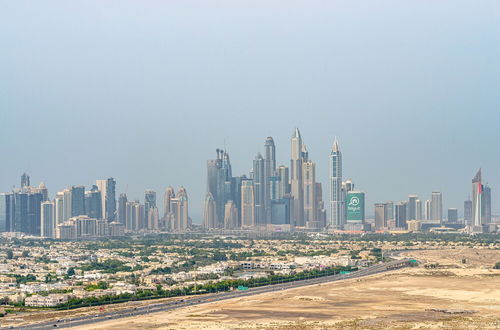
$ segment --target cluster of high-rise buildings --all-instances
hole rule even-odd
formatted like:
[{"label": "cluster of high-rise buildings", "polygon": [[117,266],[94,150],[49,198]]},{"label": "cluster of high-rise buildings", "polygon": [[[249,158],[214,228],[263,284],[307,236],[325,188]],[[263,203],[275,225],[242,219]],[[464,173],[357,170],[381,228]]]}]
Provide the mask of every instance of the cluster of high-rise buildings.
[{"label": "cluster of high-rise buildings", "polygon": [[492,223],[491,200],[491,188],[487,185],[482,183],[482,174],[480,169],[472,181],[472,200],[466,200],[464,203],[463,218],[459,218],[458,208],[448,208],[446,216],[443,209],[442,192],[432,192],[431,199],[422,202],[417,195],[409,195],[407,200],[396,203],[390,202],[375,204],[374,220],[374,230],[397,229],[407,229],[422,228],[422,226],[432,226],[441,225],[462,227],[467,226],[470,232],[477,232],[492,231],[488,226]]},{"label": "cluster of high-rise buildings", "polygon": [[232,229],[264,227],[273,230],[268,225],[288,225],[292,228],[342,230],[352,231],[419,230],[423,225],[429,227],[445,224],[479,226],[491,223],[491,189],[482,183],[480,170],[473,182],[473,201],[465,201],[464,221],[460,221],[457,208],[448,208],[447,217],[444,217],[442,193],[437,191],[432,192],[430,199],[423,201],[416,195],[410,195],[407,200],[399,202],[375,203],[374,218],[369,220],[365,219],[365,193],[355,189],[352,180],[344,180],[342,170],[342,153],[336,138],[330,152],[329,180],[328,217],[323,199],[321,183],[316,181],[316,163],[311,160],[299,130],[295,129],[290,141],[290,166],[276,166],[276,148],[272,137],[267,138],[264,145],[265,151],[263,156],[259,152],[254,160],[252,169],[248,175],[233,176],[229,155],[226,150],[216,149],[217,157],[207,162],[207,192],[204,204],[204,226],[209,229]]},{"label": "cluster of high-rise buildings", "polygon": [[415,221],[413,220],[424,221],[429,223],[440,224],[443,222],[443,211],[442,192],[432,192],[430,200],[421,201],[417,195],[409,195],[407,200],[395,203],[391,201],[384,203],[376,203],[374,210],[374,230],[399,229],[408,229],[409,227],[408,221]]},{"label": "cluster of high-rise buildings", "polygon": [[[272,137],[268,137],[264,144],[264,155],[258,153],[254,160],[252,169],[248,175],[233,176],[228,151],[221,149],[216,149],[217,157],[207,162],[207,192],[204,204],[204,227],[211,229],[233,229],[278,226],[282,228],[287,226],[314,229],[343,229],[346,225],[357,226],[362,229],[364,225],[364,192],[354,191],[354,186],[350,180],[342,182],[342,156],[336,139],[332,148],[330,160],[330,216],[328,220],[325,204],[323,200],[323,189],[321,183],[316,180],[316,163],[309,157],[309,153],[299,130],[295,129],[290,141],[290,166],[276,164],[276,147]],[[359,202],[353,205],[349,214],[346,202],[349,193]],[[352,215],[351,221],[348,220],[348,215]]]},{"label": "cluster of high-rise buildings", "polygon": [[46,186],[43,182],[37,187],[30,186],[30,177],[25,173],[21,178],[21,187],[6,193],[0,193],[0,232],[24,233],[29,235],[65,239],[79,239],[88,237],[119,236],[126,232],[147,231],[185,231],[191,227],[191,222],[188,211],[188,198],[186,190],[182,186],[176,193],[172,187],[168,187],[165,192],[164,207],[164,214],[160,218],[156,202],[156,192],[151,190],[145,190],[144,204],[137,201],[128,201],[126,194],[121,194],[116,202],[116,183],[114,179],[97,180],[90,190],[86,190],[84,186],[73,186],[56,193],[54,199],[50,199]]},{"label": "cluster of high-rise buildings", "polygon": [[[374,219],[365,219],[365,192],[355,189],[353,180],[343,180],[342,155],[338,141],[334,139],[329,158],[329,192],[327,205],[323,200],[323,185],[316,180],[316,164],[311,158],[298,128],[294,130],[290,142],[290,165],[277,165],[275,143],[271,136],[265,140],[263,154],[257,152],[250,173],[234,177],[228,152],[224,149],[216,149],[216,158],[207,162],[207,191],[204,202],[203,226],[208,229],[227,229],[290,230],[294,229],[315,230],[378,231],[393,230],[419,230],[424,226],[431,227],[445,224],[453,227],[466,226],[472,232],[481,232],[495,230],[488,227],[492,222],[490,187],[482,182],[482,174],[480,169],[472,181],[472,199],[464,202],[464,217],[459,219],[457,208],[449,208],[445,218],[441,192],[432,192],[430,199],[423,201],[416,195],[409,195],[407,200],[395,203],[391,201],[374,205]],[[24,233],[30,235],[66,239],[78,239],[88,237],[119,236],[127,232],[156,232],[160,231],[181,232],[192,229],[192,225],[188,210],[188,197],[186,189],[181,187],[176,191],[171,186],[165,190],[163,202],[163,214],[159,213],[156,191],[145,190],[143,204],[138,200],[129,201],[125,192],[116,199],[116,181],[112,178],[98,180],[88,191],[83,185],[72,186],[57,193],[51,200],[44,182],[37,187],[30,186],[30,177],[24,173],[21,178],[21,187],[6,193],[0,193],[0,232]]]}]

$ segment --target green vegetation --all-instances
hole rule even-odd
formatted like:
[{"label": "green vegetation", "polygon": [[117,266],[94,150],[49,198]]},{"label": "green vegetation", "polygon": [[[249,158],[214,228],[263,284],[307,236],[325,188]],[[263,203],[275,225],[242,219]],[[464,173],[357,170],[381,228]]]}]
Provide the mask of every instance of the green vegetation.
[{"label": "green vegetation", "polygon": [[87,285],[84,289],[87,291],[102,290],[108,289],[109,287],[107,283],[102,281],[101,281],[97,283],[99,284],[93,284]]},{"label": "green vegetation", "polygon": [[375,256],[378,261],[383,261],[383,257],[382,250],[381,248],[374,248],[370,251],[370,255]]},{"label": "green vegetation", "polygon": [[104,273],[109,273],[113,274],[119,272],[130,272],[143,269],[143,267],[138,265],[134,267],[128,266],[123,262],[118,260],[107,260],[104,262],[91,262],[90,264],[84,265],[80,268],[83,271],[101,270]]},{"label": "green vegetation", "polygon": [[35,275],[31,274],[26,275],[26,276],[14,274],[10,276],[17,278],[16,279],[17,284],[25,284],[28,282],[32,282],[37,281]]},{"label": "green vegetation", "polygon": [[343,271],[354,271],[358,268],[346,267],[336,267],[332,268],[325,268],[320,270],[316,269],[290,275],[271,275],[267,277],[244,280],[227,280],[200,285],[192,285],[187,287],[170,290],[164,290],[161,286],[157,286],[155,290],[142,290],[134,294],[125,293],[114,296],[110,295],[99,297],[75,298],[71,299],[66,303],[56,307],[59,310],[76,308],[88,306],[94,306],[124,302],[134,300],[141,300],[193,295],[227,291],[235,289],[240,286],[249,288],[268,285],[296,281],[337,274]]}]

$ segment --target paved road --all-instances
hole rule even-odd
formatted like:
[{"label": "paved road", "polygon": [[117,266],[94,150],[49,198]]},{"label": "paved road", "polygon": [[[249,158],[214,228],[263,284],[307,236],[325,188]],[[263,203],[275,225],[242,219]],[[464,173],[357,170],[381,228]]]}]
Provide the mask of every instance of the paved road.
[{"label": "paved road", "polygon": [[131,307],[126,309],[98,314],[62,319],[58,321],[48,321],[24,327],[19,327],[16,329],[43,329],[66,328],[91,324],[111,320],[159,312],[169,311],[185,307],[192,306],[235,298],[249,296],[264,293],[273,292],[316,284],[324,283],[346,279],[355,278],[371,275],[405,267],[411,264],[410,259],[403,259],[376,265],[365,268],[346,274],[340,274],[286,283],[282,283],[252,288],[246,291],[235,291],[195,296],[191,296],[182,300],[172,301],[137,307]]}]

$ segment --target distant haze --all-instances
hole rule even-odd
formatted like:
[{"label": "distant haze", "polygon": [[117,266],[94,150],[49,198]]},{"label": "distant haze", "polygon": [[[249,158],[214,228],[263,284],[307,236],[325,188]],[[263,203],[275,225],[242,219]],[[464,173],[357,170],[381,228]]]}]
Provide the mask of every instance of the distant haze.
[{"label": "distant haze", "polygon": [[493,213],[500,211],[500,1],[443,1],[270,1],[19,1],[0,0],[0,192],[20,184],[20,175],[27,170],[34,185],[44,180],[52,198],[57,190],[80,183],[88,187],[97,179],[113,177],[117,180],[117,194],[126,190],[130,199],[143,199],[144,189],[156,189],[160,206],[165,187],[184,185],[189,193],[192,220],[199,223],[206,186],[206,160],[215,157],[215,148],[227,147],[235,175],[249,172],[256,153],[262,151],[266,136],[274,136],[279,164],[289,165],[289,139],[295,126],[299,127],[311,158],[317,162],[318,180],[323,183],[324,199],[328,199],[328,156],[335,135],[343,152],[345,178],[352,178],[357,188],[367,192],[367,215],[373,214],[373,203],[407,199],[408,194],[418,194],[422,200],[429,199],[431,191],[443,191],[444,210],[453,206],[463,213],[463,202],[471,192],[471,180],[478,168],[483,167],[483,179],[492,186]]}]

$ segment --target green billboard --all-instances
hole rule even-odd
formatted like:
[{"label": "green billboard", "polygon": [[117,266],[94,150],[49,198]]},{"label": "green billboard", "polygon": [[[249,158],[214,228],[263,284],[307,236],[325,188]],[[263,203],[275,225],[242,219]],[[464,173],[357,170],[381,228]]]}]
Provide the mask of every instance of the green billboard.
[{"label": "green billboard", "polygon": [[346,204],[347,213],[346,216],[346,220],[349,221],[364,222],[365,218],[365,196],[364,192],[352,191],[347,193]]}]

